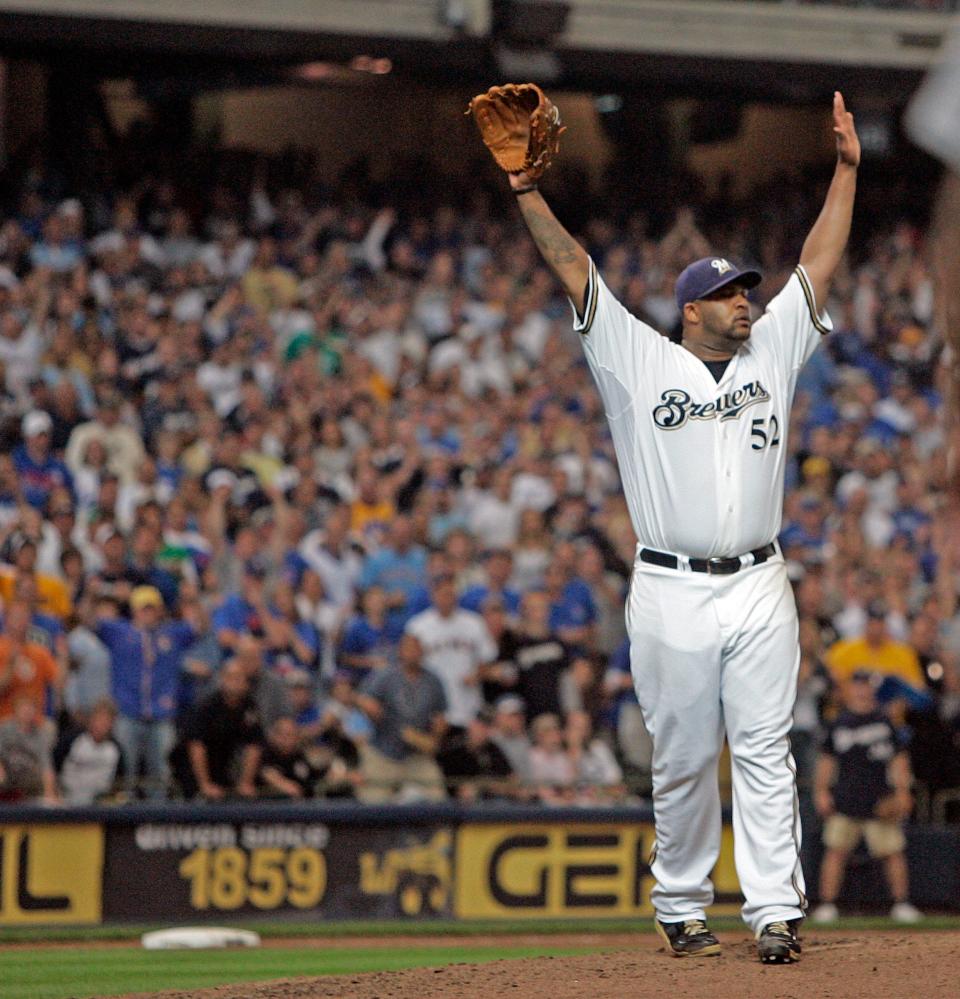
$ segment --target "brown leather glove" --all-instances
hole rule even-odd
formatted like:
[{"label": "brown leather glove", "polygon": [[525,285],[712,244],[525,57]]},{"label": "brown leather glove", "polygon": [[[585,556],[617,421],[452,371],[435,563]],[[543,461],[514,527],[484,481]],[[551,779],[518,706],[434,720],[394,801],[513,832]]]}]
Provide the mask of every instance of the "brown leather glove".
[{"label": "brown leather glove", "polygon": [[472,112],[484,142],[500,167],[508,173],[524,173],[532,180],[539,178],[559,151],[559,137],[566,129],[561,125],[559,110],[538,86],[532,83],[496,86],[473,98],[468,107],[467,114]]}]

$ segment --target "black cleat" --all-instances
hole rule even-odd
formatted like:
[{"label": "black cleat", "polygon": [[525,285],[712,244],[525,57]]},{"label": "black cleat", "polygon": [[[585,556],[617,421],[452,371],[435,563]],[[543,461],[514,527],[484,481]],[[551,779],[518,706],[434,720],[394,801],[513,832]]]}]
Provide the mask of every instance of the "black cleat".
[{"label": "black cleat", "polygon": [[718,940],[709,930],[702,919],[689,919],[673,923],[664,923],[656,918],[655,925],[658,934],[663,940],[671,954],[677,957],[718,955],[721,950]]},{"label": "black cleat", "polygon": [[799,962],[801,954],[801,946],[798,936],[798,930],[802,920],[798,919],[775,921],[768,924],[762,929],[758,939],[758,950],[760,961],[765,964],[786,964]]}]

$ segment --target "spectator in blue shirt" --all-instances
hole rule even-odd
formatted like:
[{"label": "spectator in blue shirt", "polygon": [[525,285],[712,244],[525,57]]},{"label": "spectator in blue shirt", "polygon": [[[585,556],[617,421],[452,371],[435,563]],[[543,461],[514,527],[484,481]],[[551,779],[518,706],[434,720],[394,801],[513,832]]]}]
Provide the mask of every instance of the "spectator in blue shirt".
[{"label": "spectator in blue shirt", "polygon": [[306,670],[311,673],[317,673],[321,641],[319,633],[311,623],[300,618],[296,605],[296,594],[291,584],[284,580],[276,580],[273,589],[273,604],[269,606],[265,622],[265,632],[268,665],[283,674],[295,670]]},{"label": "spectator in blue shirt", "polygon": [[269,613],[265,591],[266,567],[252,559],[245,564],[240,586],[240,592],[229,594],[212,614],[212,624],[222,649],[226,652],[233,652],[242,636],[251,635],[262,638],[265,634],[264,620]]},{"label": "spectator in blue shirt", "polygon": [[30,254],[31,262],[35,268],[45,268],[58,273],[65,273],[74,269],[83,259],[82,248],[77,242],[67,239],[64,231],[63,220],[59,214],[53,213],[45,220],[42,230],[42,239],[37,241],[32,248]]},{"label": "spectator in blue shirt", "polygon": [[66,464],[53,456],[51,449],[52,420],[48,413],[41,410],[33,410],[24,415],[21,426],[24,442],[13,452],[13,461],[18,475],[21,494],[26,502],[37,509],[44,510],[51,491],[58,486],[65,486],[73,495],[74,489],[72,476]]},{"label": "spectator in blue shirt", "polygon": [[588,649],[593,645],[595,623],[598,615],[590,589],[583,581],[571,576],[558,560],[554,558],[545,571],[544,578],[545,588],[550,601],[549,627],[568,645]]},{"label": "spectator in blue shirt", "polygon": [[134,788],[142,765],[145,784],[149,796],[163,798],[166,793],[168,777],[167,757],[175,741],[174,715],[176,711],[184,654],[197,637],[193,626],[185,621],[165,621],[163,597],[155,587],[141,586],[133,589],[129,599],[132,621],[101,617],[96,623],[96,633],[110,651],[113,695],[119,709],[114,734],[123,749],[126,776]]},{"label": "spectator in blue shirt", "polygon": [[427,554],[423,547],[414,543],[413,526],[410,517],[399,515],[392,522],[388,543],[378,551],[367,557],[363,565],[359,584],[361,589],[365,590],[372,586],[381,586],[386,593],[389,611],[388,618],[390,626],[400,632],[412,615],[429,606]]},{"label": "spectator in blue shirt", "polygon": [[433,453],[438,452],[442,454],[455,455],[459,453],[461,444],[458,434],[452,427],[449,419],[442,406],[434,403],[426,407],[423,416],[423,421],[417,431],[417,439],[423,453]]},{"label": "spectator in blue shirt", "polygon": [[236,652],[241,639],[247,635],[263,640],[264,648],[264,662],[267,667],[284,671],[295,668],[315,669],[320,648],[320,639],[316,630],[309,622],[301,621],[297,613],[293,594],[289,583],[278,581],[273,590],[279,599],[280,607],[268,603],[266,588],[266,567],[257,560],[250,560],[245,565],[239,593],[229,594],[212,616],[212,623],[221,648],[225,651]]},{"label": "spectator in blue shirt", "polygon": [[795,552],[802,561],[821,555],[827,539],[826,508],[822,499],[812,492],[798,497],[796,502],[790,504],[789,516],[781,532],[780,541],[782,548]]},{"label": "spectator in blue shirt", "polygon": [[286,674],[284,678],[291,718],[296,722],[305,744],[319,742],[323,732],[322,716],[318,700],[314,679],[305,670],[295,669]]},{"label": "spectator in blue shirt", "polygon": [[485,583],[472,585],[466,589],[460,599],[460,606],[480,614],[489,598],[498,598],[509,616],[514,617],[519,613],[521,593],[507,584],[513,573],[513,555],[508,549],[494,548],[485,553],[484,560]]},{"label": "spectator in blue shirt", "polygon": [[361,600],[361,613],[350,620],[345,629],[340,648],[339,663],[358,685],[373,672],[386,668],[392,661],[402,632],[390,625],[388,612],[386,591],[380,586],[372,586],[363,593]]},{"label": "spectator in blue shirt", "polygon": [[467,517],[457,504],[453,489],[449,482],[440,482],[429,485],[428,509],[430,509],[427,541],[433,546],[443,545],[453,531],[467,529]]},{"label": "spectator in blue shirt", "polygon": [[329,745],[339,747],[344,758],[351,756],[348,752],[343,752],[343,739],[348,740],[356,745],[368,742],[374,736],[374,727],[369,717],[357,706],[356,699],[357,691],[351,677],[344,671],[337,670],[332,679],[329,694],[322,705],[323,741]]},{"label": "spectator in blue shirt", "polygon": [[897,488],[897,508],[892,514],[893,525],[895,532],[904,534],[913,542],[928,535],[933,519],[928,511],[923,508],[925,483],[915,475],[901,478]]}]

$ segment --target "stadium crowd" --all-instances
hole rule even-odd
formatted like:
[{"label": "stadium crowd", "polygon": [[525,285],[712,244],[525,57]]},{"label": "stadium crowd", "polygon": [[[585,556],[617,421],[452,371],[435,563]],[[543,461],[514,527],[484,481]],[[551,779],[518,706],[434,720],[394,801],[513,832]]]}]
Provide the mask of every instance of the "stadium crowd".
[{"label": "stadium crowd", "polygon": [[[582,804],[627,800],[648,790],[651,748],[631,685],[622,610],[635,545],[604,420],[563,301],[516,217],[482,196],[460,208],[371,195],[355,180],[333,193],[251,171],[249,188],[212,183],[196,199],[156,176],[76,199],[38,170],[20,177],[0,229],[0,800],[80,803],[148,796],[484,800],[494,798]],[[845,704],[849,685],[870,682],[869,710],[883,712],[928,792],[960,786],[960,615],[956,604],[960,539],[943,514],[947,475],[938,366],[941,350],[925,234],[880,187],[864,203],[883,206],[857,244],[828,304],[837,330],[802,372],[792,425],[782,543],[801,612],[802,669],[793,740],[802,782],[812,783],[819,746]],[[758,310],[788,278],[818,195],[797,181],[757,192],[761,224],[735,204],[688,189],[685,206],[664,218],[642,212],[585,217],[581,235],[611,288],[630,310],[667,334],[678,326],[671,286],[680,268],[715,248],[763,268]]]}]

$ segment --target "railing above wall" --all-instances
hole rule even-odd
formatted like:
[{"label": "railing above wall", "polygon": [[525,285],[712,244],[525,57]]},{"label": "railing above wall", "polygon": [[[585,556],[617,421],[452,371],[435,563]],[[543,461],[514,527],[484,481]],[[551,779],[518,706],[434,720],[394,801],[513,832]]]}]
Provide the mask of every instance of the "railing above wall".
[{"label": "railing above wall", "polygon": [[53,807],[38,805],[3,805],[0,809],[0,826],[31,823],[54,824],[91,822],[113,826],[136,825],[147,823],[274,822],[302,822],[373,826],[412,827],[439,823],[474,822],[649,822],[654,818],[651,804],[622,805],[606,807],[546,807],[542,805],[505,802],[462,805],[454,801],[375,805],[347,801],[289,802],[250,802],[200,803],[171,801],[167,802],[79,807]]}]

